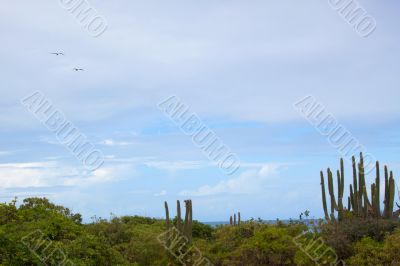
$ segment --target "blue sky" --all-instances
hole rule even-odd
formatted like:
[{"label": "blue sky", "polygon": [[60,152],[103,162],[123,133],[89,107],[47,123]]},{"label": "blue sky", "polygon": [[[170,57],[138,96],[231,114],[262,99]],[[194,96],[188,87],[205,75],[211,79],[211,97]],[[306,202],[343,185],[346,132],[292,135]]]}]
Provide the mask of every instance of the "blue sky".
[{"label": "blue sky", "polygon": [[[241,211],[243,218],[258,217],[268,219],[296,217],[307,208],[314,217],[322,217],[319,171],[328,167],[338,168],[340,154],[293,107],[294,102],[307,95],[313,95],[377,158],[393,170],[396,177],[400,169],[398,155],[400,150],[399,59],[399,4],[395,1],[360,1],[365,10],[377,20],[376,30],[367,38],[360,37],[326,1],[128,1],[89,1],[107,19],[108,28],[100,37],[94,38],[56,1],[33,1],[4,1],[0,10],[0,32],[2,39],[0,54],[1,89],[0,108],[0,196],[2,201],[34,195],[43,195],[84,215],[86,221],[93,215],[108,217],[111,212],[117,215],[143,215],[162,217],[164,199],[173,204],[176,199],[193,198],[194,218],[203,221],[226,221],[233,212]],[[91,173],[20,103],[21,99],[39,90],[77,126],[107,157],[102,167]],[[180,129],[156,107],[158,103],[171,95],[177,95],[237,154],[241,161],[240,171],[231,176],[224,175]],[[53,56],[50,52],[64,51],[65,56]],[[85,72],[74,72],[73,67],[83,67]]]}]

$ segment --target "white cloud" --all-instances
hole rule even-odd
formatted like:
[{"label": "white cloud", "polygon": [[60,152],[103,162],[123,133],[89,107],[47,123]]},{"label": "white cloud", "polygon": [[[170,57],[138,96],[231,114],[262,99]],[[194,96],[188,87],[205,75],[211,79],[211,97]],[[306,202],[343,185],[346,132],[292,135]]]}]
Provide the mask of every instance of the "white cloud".
[{"label": "white cloud", "polygon": [[16,197],[19,199],[23,198],[34,197],[44,197],[49,198],[55,195],[57,193],[39,192],[33,191],[35,192],[10,192],[6,191],[3,193],[2,191],[0,198],[7,199],[12,199]]},{"label": "white cloud", "polygon": [[151,161],[144,164],[148,166],[149,167],[153,167],[162,170],[170,171],[174,172],[179,170],[198,169],[204,167],[204,164],[200,161]]},{"label": "white cloud", "polygon": [[167,191],[165,190],[160,191],[162,192],[156,193],[154,195],[155,197],[159,197],[167,195]]},{"label": "white cloud", "polygon": [[262,166],[259,172],[260,177],[267,177],[276,174],[278,169],[278,166],[273,164],[274,165],[268,164],[270,165],[266,165]]},{"label": "white cloud", "polygon": [[243,172],[238,176],[227,180],[222,181],[213,186],[207,185],[201,187],[195,190],[185,190],[180,192],[180,195],[185,196],[206,196],[225,193],[234,194],[248,194],[255,193],[262,190],[268,183],[271,178],[277,176],[279,168],[283,165],[281,164],[270,163],[272,164],[265,164],[258,169],[253,169],[247,170]]},{"label": "white cloud", "polygon": [[39,139],[39,141],[47,144],[58,145],[62,144],[60,143],[62,142],[58,141],[55,137],[50,138],[52,137],[43,136],[40,136]]},{"label": "white cloud", "polygon": [[48,161],[46,162],[7,163],[0,164],[0,188],[17,188],[40,187],[67,186],[76,186],[76,187],[92,185],[98,183],[109,182],[125,178],[129,173],[129,176],[134,175],[135,171],[132,165],[128,164],[111,164],[107,166],[104,166],[92,172],[85,170],[83,166],[64,165],[57,161]]},{"label": "white cloud", "polygon": [[107,166],[102,166],[102,167],[92,172],[88,172],[87,175],[83,175],[70,178],[64,180],[63,185],[68,186],[79,186],[77,187],[87,186],[99,183],[112,182],[124,179],[128,177],[136,176],[135,166],[130,164],[111,164]]},{"label": "white cloud", "polygon": [[4,156],[12,154],[14,152],[8,151],[1,151],[0,149],[0,156]]},{"label": "white cloud", "polygon": [[25,163],[10,163],[0,164],[0,187],[5,188],[11,188],[42,187],[46,187],[48,186],[57,185],[59,178],[63,176],[63,174],[70,175],[72,171],[64,171],[58,167],[55,162],[29,162]]},{"label": "white cloud", "polygon": [[136,144],[138,144],[138,142],[130,141],[120,141],[112,139],[105,139],[98,144],[100,144],[108,146],[126,146]]},{"label": "white cloud", "polygon": [[144,156],[126,157],[118,157],[114,155],[112,155],[107,157],[107,161],[108,161],[112,163],[126,163],[137,164],[150,161],[155,159],[157,157],[149,156]]},{"label": "white cloud", "polygon": [[213,164],[206,161],[180,160],[172,160],[168,161],[164,160],[161,160],[154,156],[140,157],[141,156],[135,157],[119,158],[115,156],[111,155],[112,156],[106,156],[106,161],[113,163],[124,164],[139,165],[143,165],[151,168],[155,168],[164,171],[175,172],[181,170],[189,170],[198,169],[209,166]]}]

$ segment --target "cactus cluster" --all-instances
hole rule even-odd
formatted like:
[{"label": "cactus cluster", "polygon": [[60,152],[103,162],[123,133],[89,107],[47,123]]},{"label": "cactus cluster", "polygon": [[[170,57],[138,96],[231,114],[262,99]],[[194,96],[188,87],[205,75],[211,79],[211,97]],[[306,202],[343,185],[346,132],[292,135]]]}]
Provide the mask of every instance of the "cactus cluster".
[{"label": "cactus cluster", "polygon": [[[236,217],[236,214],[234,214],[233,219],[231,215],[230,217],[230,226],[235,226],[240,225],[241,221],[241,218],[240,213],[239,211]],[[237,221],[236,219],[237,216]]]},{"label": "cactus cluster", "polygon": [[[177,207],[176,226],[175,224],[176,229],[180,232],[180,234],[186,237],[189,243],[193,242],[192,241],[192,216],[193,218],[192,211],[192,201],[190,200],[185,200],[185,217],[183,221],[181,215],[181,209],[180,202],[181,201],[177,200]],[[169,213],[168,203],[166,202],[165,201],[166,221],[166,230],[167,234],[166,237],[168,242],[169,240],[169,235],[168,235],[171,228],[171,223]]]},{"label": "cactus cluster", "polygon": [[[353,177],[353,184],[350,184],[350,194],[347,199],[347,209],[343,205],[344,183],[344,166],[343,159],[340,160],[340,170],[336,171],[337,179],[337,186],[338,194],[336,200],[333,181],[333,174],[329,167],[327,170],[327,174],[328,190],[330,198],[330,214],[328,212],[326,196],[324,175],[322,171],[320,172],[322,195],[322,201],[326,221],[335,221],[336,217],[340,221],[346,217],[346,213],[351,213],[355,216],[365,218],[371,217],[388,219],[399,218],[400,210],[393,211],[394,206],[395,184],[392,170],[389,173],[387,166],[384,167],[385,183],[385,194],[383,199],[384,207],[383,212],[381,211],[380,190],[380,169],[378,160],[376,163],[376,175],[375,182],[371,185],[370,200],[368,196],[366,183],[365,181],[364,162],[362,153],[360,153],[360,160],[357,165],[354,156],[352,157]],[[334,214],[336,210],[337,215]]]}]

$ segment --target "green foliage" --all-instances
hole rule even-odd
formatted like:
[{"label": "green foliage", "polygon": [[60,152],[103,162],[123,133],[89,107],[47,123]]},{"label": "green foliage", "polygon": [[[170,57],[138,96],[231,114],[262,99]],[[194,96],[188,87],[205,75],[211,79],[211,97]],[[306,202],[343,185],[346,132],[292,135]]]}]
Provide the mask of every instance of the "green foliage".
[{"label": "green foliage", "polygon": [[350,265],[364,266],[373,265],[385,265],[386,258],[384,252],[383,243],[378,243],[380,242],[375,241],[369,237],[365,237],[355,244],[354,251],[355,255],[347,260],[347,263]]},{"label": "green foliage", "polygon": [[321,235],[317,232],[310,231],[306,231],[300,235],[295,238],[295,242],[301,251],[296,252],[295,258],[295,264],[304,266],[313,265],[337,265],[338,258],[335,251],[331,247],[326,244]]},{"label": "green foliage", "polygon": [[297,248],[292,241],[292,237],[290,236],[285,228],[265,227],[260,230],[255,232],[254,237],[245,240],[241,247],[237,250],[233,256],[236,261],[235,265],[243,265],[247,262],[253,265],[294,265],[294,258]]},{"label": "green foliage", "polygon": [[395,220],[379,219],[374,219],[372,218],[368,219],[356,217],[348,217],[340,223],[328,223],[320,225],[321,234],[327,244],[333,248],[334,248],[339,258],[345,259],[354,254],[353,244],[365,237],[368,237],[376,241],[383,241],[387,233],[392,233],[396,228],[400,227],[400,222]]},{"label": "green foliage", "polygon": [[394,265],[399,264],[400,260],[400,230],[396,230],[396,232],[387,236],[385,239],[384,246],[384,251],[387,257],[387,261],[388,261],[390,265]]},{"label": "green foliage", "polygon": [[[308,265],[314,265],[316,259],[310,255],[318,256],[318,265],[328,265],[332,258],[323,250],[331,250],[340,258],[345,258],[348,265],[397,265],[400,260],[400,230],[399,220],[373,217],[359,217],[350,212],[344,211],[341,222],[317,223],[312,220],[291,221],[287,223],[278,220],[275,224],[265,224],[261,219],[242,222],[236,226],[219,226],[214,228],[191,219],[191,203],[186,203],[187,211],[178,223],[178,216],[168,226],[179,225],[183,231],[190,230],[193,240],[186,248],[190,253],[190,247],[196,247],[203,257],[207,258],[216,266]],[[27,236],[38,230],[46,241],[51,244],[51,250],[60,250],[76,265],[119,265],[150,266],[180,265],[159,240],[165,231],[167,223],[163,220],[136,216],[113,217],[108,220],[95,217],[90,224],[82,224],[80,214],[74,214],[67,208],[53,204],[46,199],[31,198],[25,200],[19,207],[16,200],[9,203],[0,204],[0,265],[44,265],[36,254],[32,252],[23,240]],[[321,244],[319,250],[307,250],[311,243]],[[48,259],[44,262],[48,265],[57,265],[57,261]],[[36,253],[46,252],[46,245],[40,247]],[[299,217],[308,217],[310,212],[306,211]]]},{"label": "green foliage", "polygon": [[199,238],[209,240],[212,238],[213,228],[210,226],[199,222],[195,220],[194,219],[193,224],[192,233],[194,238]]},{"label": "green foliage", "polygon": [[[167,260],[165,256],[164,249],[157,240],[157,236],[163,232],[163,221],[144,217],[126,217],[114,218],[109,221],[102,219],[96,219],[90,224],[81,224],[81,215],[71,213],[69,209],[51,203],[46,199],[33,198],[25,200],[18,208],[15,201],[7,204],[0,204],[0,265],[44,265],[37,255],[42,256],[48,243],[53,250],[59,249],[76,265],[166,265]],[[30,250],[28,246],[23,243],[22,239],[34,232],[40,232],[44,238],[37,239],[45,243],[35,253]],[[45,261],[49,265],[57,265],[49,260]]]},{"label": "green foliage", "polygon": [[214,234],[213,243],[206,256],[210,258],[216,266],[241,265],[295,265],[295,259],[296,253],[300,251],[293,241],[293,238],[307,228],[302,224],[290,224],[270,225],[251,222],[243,223],[239,226],[224,226],[217,229]]},{"label": "green foliage", "polygon": [[355,243],[354,248],[354,256],[350,257],[346,262],[350,265],[355,265],[359,266],[366,265],[399,265],[400,259],[400,231],[396,231],[394,234],[387,235],[384,242],[379,242],[374,240],[369,237],[366,237]]}]

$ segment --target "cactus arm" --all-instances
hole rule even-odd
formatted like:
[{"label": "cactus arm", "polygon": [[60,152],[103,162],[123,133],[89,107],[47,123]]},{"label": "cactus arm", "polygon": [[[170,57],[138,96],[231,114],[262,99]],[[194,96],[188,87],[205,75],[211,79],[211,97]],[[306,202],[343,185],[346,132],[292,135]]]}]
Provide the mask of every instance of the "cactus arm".
[{"label": "cactus arm", "polygon": [[183,235],[187,237],[188,239],[189,225],[189,204],[188,200],[186,200],[184,201],[185,205],[185,218],[183,226]]},{"label": "cactus arm", "polygon": [[384,168],[385,180],[385,188],[384,205],[384,217],[387,218],[388,218],[389,202],[389,178],[387,166],[385,164]]},{"label": "cactus arm", "polygon": [[353,176],[353,181],[354,195],[353,199],[354,203],[353,208],[356,214],[359,215],[359,206],[358,199],[357,182],[357,170],[356,165],[355,158],[356,157],[352,156],[352,160]]},{"label": "cactus arm", "polygon": [[395,184],[392,171],[390,172],[389,185],[389,203],[388,218],[392,218],[393,216],[394,200],[395,188]]},{"label": "cactus arm", "polygon": [[372,208],[374,217],[379,217],[379,215],[377,207],[377,203],[376,199],[377,201],[376,194],[376,184],[374,183],[372,184],[371,185],[371,194]]},{"label": "cactus arm", "polygon": [[193,242],[192,241],[192,236],[193,220],[192,204],[192,200],[189,200],[189,222],[188,231],[189,231],[188,233],[189,243]]},{"label": "cactus arm", "polygon": [[360,214],[364,207],[365,208],[366,205],[364,204],[364,206],[363,205],[366,201],[368,199],[364,199],[364,201],[363,201],[363,197],[365,197],[366,193],[364,193],[365,182],[364,169],[362,157],[362,154],[360,154],[360,162],[358,165],[358,175],[359,179],[358,183],[359,187],[358,199]]},{"label": "cactus arm", "polygon": [[[350,189],[350,195],[349,199],[350,199],[351,206],[354,212],[356,210],[355,203],[355,196],[354,194],[352,185],[351,184],[349,185]],[[349,211],[352,209],[348,208]]]},{"label": "cactus arm", "polygon": [[335,212],[333,211],[338,209],[338,208],[335,197],[334,192],[333,182],[333,178],[331,170],[328,167],[327,171],[328,177],[328,186],[331,202],[331,214]]},{"label": "cactus arm", "polygon": [[344,185],[344,165],[343,158],[341,158],[340,163],[340,168],[341,184],[341,189],[342,193],[341,196],[343,199]]},{"label": "cactus arm", "polygon": [[180,202],[181,201],[177,200],[177,219],[176,226],[178,230],[178,231],[182,233],[183,231],[182,224],[181,213],[181,209]]},{"label": "cactus arm", "polygon": [[351,207],[351,198],[349,195],[348,200],[347,210],[350,211]]},{"label": "cactus arm", "polygon": [[325,190],[324,179],[323,173],[324,172],[320,171],[321,184],[322,196],[323,208],[325,216],[326,221],[329,221],[329,217],[327,209],[326,196]]},{"label": "cactus arm", "polygon": [[168,248],[170,245],[170,237],[169,233],[170,235],[169,229],[170,231],[170,220],[169,213],[168,204],[165,200],[165,204],[166,220],[166,244]]},{"label": "cactus arm", "polygon": [[376,205],[376,209],[377,217],[381,217],[380,204],[380,172],[379,161],[376,161],[376,178],[375,183],[376,187],[375,189]]},{"label": "cactus arm", "polygon": [[363,209],[364,213],[364,217],[367,218],[368,216],[368,212],[369,206],[368,208],[369,204],[368,205],[367,191],[365,185],[363,188],[364,200],[364,207]]},{"label": "cactus arm", "polygon": [[341,177],[339,170],[337,170],[337,174],[338,190],[338,210],[337,208],[338,214],[338,219],[340,222],[343,218],[343,188],[342,184]]}]

